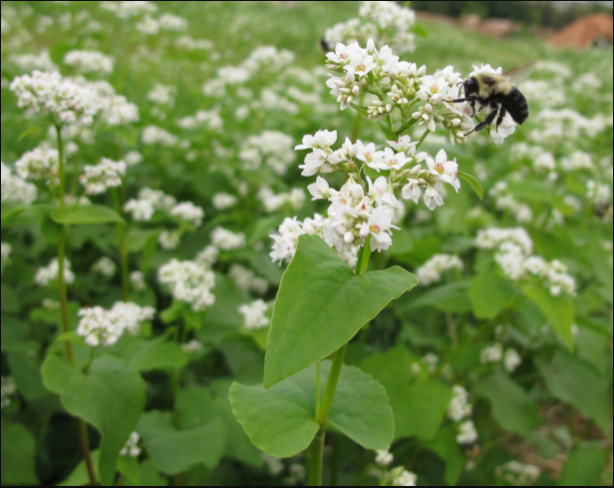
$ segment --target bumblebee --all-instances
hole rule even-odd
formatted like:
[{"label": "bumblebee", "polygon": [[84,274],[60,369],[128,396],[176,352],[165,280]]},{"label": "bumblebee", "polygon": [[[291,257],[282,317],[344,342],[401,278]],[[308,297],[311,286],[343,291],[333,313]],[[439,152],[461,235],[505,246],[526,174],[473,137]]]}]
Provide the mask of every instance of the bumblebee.
[{"label": "bumblebee", "polygon": [[[470,103],[474,117],[476,112],[490,106],[491,111],[484,121],[477,125],[469,134],[479,131],[491,125],[496,120],[497,131],[508,112],[515,122],[521,125],[526,121],[529,115],[529,108],[526,98],[515,85],[525,79],[532,71],[534,65],[532,64],[503,74],[485,73],[479,73],[462,82],[465,97],[454,101],[454,103]],[[476,110],[476,104],[481,106]]]}]

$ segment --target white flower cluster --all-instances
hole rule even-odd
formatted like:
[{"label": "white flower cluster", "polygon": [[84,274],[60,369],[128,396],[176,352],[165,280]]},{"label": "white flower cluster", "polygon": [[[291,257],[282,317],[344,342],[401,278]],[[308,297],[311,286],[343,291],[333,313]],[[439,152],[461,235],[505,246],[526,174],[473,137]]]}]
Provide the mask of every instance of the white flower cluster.
[{"label": "white flower cluster", "polygon": [[71,80],[65,79],[57,72],[50,73],[46,72],[34,71],[31,76],[25,75],[15,78],[10,87],[18,98],[18,107],[27,108],[34,113],[45,111],[50,113],[58,118],[55,122],[88,126],[93,123],[93,118],[102,108],[101,98],[94,91]]},{"label": "white flower cluster", "polygon": [[157,11],[157,7],[154,3],[147,1],[100,1],[100,7],[115,14],[118,18],[125,19],[151,13],[155,13]]},{"label": "white flower cluster", "polygon": [[269,310],[269,306],[263,300],[259,299],[249,304],[242,305],[238,310],[239,313],[244,316],[244,324],[247,330],[258,330],[269,326],[271,319],[265,315]]},{"label": "white flower cluster", "polygon": [[130,436],[130,437],[125,446],[120,452],[120,456],[124,457],[127,456],[138,458],[142,452],[138,445],[140,440],[140,436],[134,431]]},{"label": "white flower cluster", "polygon": [[254,272],[237,264],[233,264],[230,269],[229,274],[230,277],[238,287],[246,291],[251,291],[260,295],[264,295],[268,289],[268,281],[265,279],[257,277]]},{"label": "white flower cluster", "polygon": [[381,486],[392,486],[403,487],[408,486],[410,487],[415,486],[418,478],[415,474],[408,471],[401,466],[396,468],[395,468],[389,472],[385,472],[381,474]]},{"label": "white flower cluster", "polygon": [[224,251],[230,251],[246,247],[246,236],[242,233],[234,233],[221,227],[216,227],[210,234],[212,244],[217,248]]},{"label": "white flower cluster", "polygon": [[170,86],[156,83],[153,89],[148,92],[147,97],[150,101],[158,105],[165,105],[172,106],[174,103],[174,96],[176,89],[174,86]]},{"label": "white flower cluster", "polygon": [[201,352],[205,349],[202,343],[196,340],[192,340],[192,341],[182,345],[182,349],[185,353],[190,354],[196,354]]},{"label": "white flower cluster", "polygon": [[212,203],[213,207],[217,210],[221,211],[230,208],[234,207],[239,201],[237,197],[233,195],[225,193],[219,193],[213,196]]},{"label": "white flower cluster", "polygon": [[387,451],[376,451],[376,457],[375,462],[379,467],[386,468],[392,464],[394,460],[394,456],[390,453]]},{"label": "white flower cluster", "polygon": [[584,171],[582,170],[591,171],[595,171],[596,167],[590,154],[582,151],[574,151],[569,157],[561,159],[561,165],[564,171],[567,172]]},{"label": "white flower cluster", "polygon": [[215,303],[215,297],[211,292],[215,285],[215,276],[213,272],[209,270],[204,266],[196,262],[188,261],[181,262],[174,259],[171,262],[161,267],[158,273],[159,282],[168,286],[175,300],[181,301],[192,305],[192,310],[196,312],[201,312]]},{"label": "white flower cluster", "polygon": [[199,110],[194,116],[190,116],[178,119],[176,122],[177,126],[183,129],[190,130],[198,128],[204,128],[217,133],[222,133],[224,128],[224,123],[222,118],[220,115],[218,110],[208,110],[210,111]]},{"label": "white flower cluster", "polygon": [[496,204],[498,209],[505,212],[509,212],[510,216],[515,217],[519,223],[527,223],[533,221],[533,213],[530,207],[526,204],[520,203],[511,195],[507,194],[508,184],[502,181],[496,184],[490,191],[490,196],[496,199]]},{"label": "white flower cluster", "polygon": [[253,75],[263,69],[273,72],[281,71],[293,62],[295,57],[293,52],[284,49],[280,50],[273,46],[259,46],[253,51],[247,59],[243,62],[242,67]]},{"label": "white flower cluster", "polygon": [[38,70],[48,72],[54,72],[59,71],[57,66],[50,58],[48,51],[42,51],[38,54],[27,54],[11,55],[8,60],[13,63],[23,72],[30,72],[34,70]]},{"label": "white flower cluster", "polygon": [[479,437],[475,425],[473,421],[470,420],[463,423],[459,426],[459,433],[456,439],[459,445],[471,445],[477,442]]},{"label": "white flower cluster", "polygon": [[11,404],[11,396],[16,395],[17,389],[15,382],[12,378],[8,378],[2,377],[0,380],[0,405],[1,409],[8,408]]},{"label": "white flower cluster", "polygon": [[175,42],[175,46],[181,49],[185,49],[191,51],[196,51],[200,50],[205,51],[213,51],[214,47],[214,43],[207,39],[196,39],[188,35],[184,35]]},{"label": "white flower cluster", "polygon": [[13,175],[11,169],[3,163],[1,163],[1,202],[7,202],[20,203],[24,205],[31,205],[37,198],[37,189],[35,185],[26,182],[18,176]]},{"label": "white flower cluster", "polygon": [[217,262],[219,254],[219,249],[216,247],[211,245],[208,246],[202,251],[198,254],[195,260],[200,265],[207,267],[213,266]]},{"label": "white flower cluster", "polygon": [[180,32],[186,31],[188,27],[188,21],[181,17],[166,13],[160,17],[159,22],[160,29],[165,31]]},{"label": "white flower cluster", "polygon": [[481,353],[481,360],[482,364],[498,363],[502,362],[508,372],[513,373],[522,363],[522,359],[518,352],[513,349],[509,349],[504,353],[502,344],[495,344],[484,349]]},{"label": "white flower cluster", "polygon": [[246,170],[255,170],[261,168],[263,164],[269,167],[277,174],[281,176],[287,172],[288,168],[295,160],[295,155],[293,149],[293,141],[292,137],[277,131],[265,131],[261,135],[249,137],[241,149],[239,156]]},{"label": "white flower cluster", "polygon": [[525,255],[531,255],[533,252],[533,242],[527,231],[523,228],[508,229],[490,228],[479,232],[476,243],[478,248],[488,250],[497,250],[502,244],[510,242],[520,246]]},{"label": "white flower cluster", "polygon": [[158,210],[166,212],[170,212],[176,205],[176,201],[173,197],[169,196],[158,190],[152,190],[148,188],[142,188],[139,193],[139,198],[128,200],[124,206],[124,212],[131,213],[133,220],[144,222],[150,221],[153,216],[155,211]]},{"label": "white flower cluster", "polygon": [[[117,95],[105,99],[103,103],[104,108],[101,117],[108,125],[116,126],[139,122],[140,116],[138,106],[128,101],[125,96]],[[126,161],[128,164],[128,159],[126,154]]]},{"label": "white flower cluster", "polygon": [[104,277],[110,279],[116,274],[117,268],[115,264],[110,258],[106,257],[101,257],[92,267],[92,271],[98,273]]},{"label": "white flower cluster", "polygon": [[594,206],[598,207],[610,204],[612,199],[612,189],[611,185],[599,183],[593,180],[592,180],[587,183],[587,198]]},{"label": "white flower cluster", "polygon": [[266,212],[271,213],[275,212],[285,205],[289,205],[293,210],[297,211],[301,209],[305,203],[306,197],[304,191],[300,189],[293,189],[287,193],[275,194],[272,189],[265,187],[261,187],[258,193],[258,198],[262,203]]},{"label": "white flower cluster", "polygon": [[471,417],[473,412],[473,408],[469,401],[469,394],[465,388],[461,386],[455,386],[453,389],[453,398],[448,409],[448,417],[455,422],[460,422],[465,419]]},{"label": "white flower cluster", "polygon": [[77,330],[77,334],[85,339],[86,344],[92,347],[109,347],[115,344],[125,332],[135,335],[139,333],[141,323],[153,320],[156,311],[150,307],[141,307],[133,303],[117,302],[110,311],[100,307],[82,308],[79,312],[80,321]]},{"label": "white flower cluster", "polygon": [[[58,279],[59,271],[59,263],[57,258],[54,258],[47,267],[38,270],[35,276],[35,283],[41,287],[45,287],[49,285],[49,283],[54,282]],[[71,265],[69,261],[65,259],[64,264],[64,280],[67,285],[73,284],[75,277],[71,270]]]},{"label": "white flower cluster", "polygon": [[568,143],[573,140],[580,139],[586,136],[593,138],[602,133],[612,126],[612,120],[602,114],[597,114],[594,118],[590,119],[576,111],[568,108],[557,110],[546,108],[537,114],[535,118],[538,128],[534,129],[529,135],[530,139],[536,143],[556,146],[562,143]]},{"label": "white flower cluster", "polygon": [[446,254],[440,254],[434,256],[415,272],[416,273],[422,286],[428,286],[441,281],[443,273],[451,269],[456,269],[460,271],[464,270],[464,264],[458,257]]},{"label": "white flower cluster", "polygon": [[164,231],[158,236],[158,241],[161,247],[166,250],[173,250],[177,248],[181,242],[181,234],[177,231]]},{"label": "white flower cluster", "polygon": [[97,51],[71,50],[64,55],[64,64],[74,67],[77,72],[84,74],[91,73],[110,74],[113,70],[114,66],[114,62],[113,58]]},{"label": "white flower cluster", "polygon": [[541,474],[541,470],[537,466],[531,465],[527,465],[514,461],[512,461],[496,469],[497,476],[501,478],[511,486],[532,486],[537,482]]},{"label": "white flower cluster", "polygon": [[143,144],[148,145],[154,145],[159,144],[165,147],[173,147],[177,146],[179,139],[178,137],[165,130],[157,126],[149,125],[143,131],[141,137]]},{"label": "white flower cluster", "polygon": [[85,188],[86,194],[91,195],[97,195],[104,194],[108,189],[121,186],[122,178],[126,173],[126,163],[122,161],[118,162],[103,158],[100,164],[94,166],[86,165],[84,168],[84,174],[80,176],[80,182]]},{"label": "white flower cluster", "polygon": [[339,43],[349,44],[355,42],[365,43],[368,39],[373,38],[379,43],[390,42],[395,50],[401,53],[415,50],[415,38],[411,30],[415,23],[415,14],[412,10],[401,8],[396,2],[384,1],[363,1],[359,12],[360,18],[352,19],[345,23],[339,23],[326,31],[324,39],[329,46]]},{"label": "white flower cluster", "polygon": [[2,260],[7,261],[9,261],[11,253],[12,253],[12,247],[10,244],[6,243],[1,243],[1,256]]},{"label": "white flower cluster", "polygon": [[172,208],[170,212],[170,216],[177,218],[182,221],[190,223],[196,227],[200,227],[205,214],[201,207],[197,207],[191,202],[184,202],[178,204]]},{"label": "white flower cluster", "polygon": [[16,171],[20,178],[27,180],[46,180],[46,185],[57,185],[58,181],[59,155],[57,150],[51,149],[36,148],[32,151],[25,153],[15,164]]},{"label": "white flower cluster", "polygon": [[136,292],[141,292],[146,290],[145,274],[139,271],[135,271],[130,273],[129,278],[133,288]]}]

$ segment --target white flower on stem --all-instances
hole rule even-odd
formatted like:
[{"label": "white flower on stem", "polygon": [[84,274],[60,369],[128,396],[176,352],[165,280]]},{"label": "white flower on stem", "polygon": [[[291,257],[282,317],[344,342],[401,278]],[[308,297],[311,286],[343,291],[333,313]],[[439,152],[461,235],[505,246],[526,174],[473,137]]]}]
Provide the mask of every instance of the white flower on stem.
[{"label": "white flower on stem", "polygon": [[296,146],[295,149],[296,151],[309,149],[320,149],[325,150],[329,148],[336,143],[337,139],[337,131],[319,130],[314,136],[308,135],[304,136],[301,144]]},{"label": "white flower on stem", "polygon": [[522,363],[522,359],[516,350],[510,349],[505,352],[504,363],[505,367],[508,372],[513,373]]},{"label": "white flower on stem", "polygon": [[236,196],[225,193],[219,193],[214,196],[212,201],[213,207],[217,210],[224,210],[232,207],[236,205],[239,201]]},{"label": "white flower on stem", "polygon": [[129,278],[133,288],[136,291],[141,292],[146,290],[145,274],[139,271],[135,271],[131,272]]},{"label": "white flower on stem", "polygon": [[25,153],[15,164],[15,169],[20,178],[27,180],[36,180],[45,179],[47,185],[55,185],[59,184],[58,176],[59,160],[59,154],[57,150],[53,149],[47,149],[37,148],[32,151]]},{"label": "white flower on stem", "polygon": [[223,251],[230,251],[242,248],[246,246],[246,236],[242,233],[234,233],[221,227],[216,227],[211,233],[211,241],[214,246]]},{"label": "white flower on stem", "polygon": [[187,222],[192,224],[196,227],[200,227],[205,214],[201,207],[197,207],[191,202],[185,202],[177,205],[170,211],[170,216],[178,218],[182,221]]},{"label": "white flower on stem", "polygon": [[176,249],[179,245],[181,241],[179,233],[170,231],[164,231],[158,236],[158,241],[161,247],[166,250],[172,250]]},{"label": "white flower on stem", "polygon": [[447,154],[444,149],[440,150],[435,159],[429,156],[426,159],[431,175],[435,176],[440,182],[450,184],[457,192],[461,189],[461,184],[459,178],[459,171],[457,161],[448,161]]},{"label": "white flower on stem", "polygon": [[196,312],[204,311],[215,303],[215,297],[211,292],[215,285],[215,276],[213,272],[208,270],[200,264],[195,262],[189,261],[180,262],[174,259],[159,270],[158,277],[160,283],[168,285],[174,299],[187,303],[192,304],[192,310]]},{"label": "white flower on stem", "polygon": [[396,153],[390,148],[386,148],[384,151],[383,159],[373,163],[367,165],[370,167],[378,171],[383,170],[401,170],[411,159],[406,156],[404,152]]},{"label": "white flower on stem", "polygon": [[495,344],[494,346],[488,347],[483,350],[481,354],[481,360],[482,364],[501,362],[503,359],[503,348],[501,344]]},{"label": "white flower on stem", "polygon": [[506,115],[502,123],[497,127],[491,128],[490,134],[495,144],[500,145],[504,143],[506,138],[515,133],[516,129],[516,124],[513,119],[508,113]]},{"label": "white flower on stem", "polygon": [[229,275],[238,287],[246,291],[252,291],[255,293],[262,295],[268,290],[268,284],[267,280],[257,277],[254,272],[234,263],[229,271]]},{"label": "white flower on stem", "polygon": [[374,165],[379,165],[382,161],[384,157],[384,152],[376,150],[376,147],[374,143],[371,143],[366,145],[361,141],[357,141],[357,153],[356,158],[366,163],[369,167],[374,167]]},{"label": "white flower on stem", "polygon": [[327,200],[330,198],[330,187],[327,181],[323,178],[318,176],[315,183],[308,186],[308,190],[313,197],[312,201],[324,199]]},{"label": "white flower on stem", "polygon": [[394,460],[394,456],[387,451],[376,451],[376,457],[375,462],[378,466],[383,467],[387,467],[391,465],[392,464]]},{"label": "white flower on stem", "polygon": [[139,164],[144,160],[143,156],[140,152],[132,150],[125,154],[124,159],[127,165],[130,166],[135,166]]},{"label": "white flower on stem", "polygon": [[28,183],[19,177],[13,175],[11,169],[3,163],[1,163],[1,202],[7,202],[20,203],[24,205],[29,205],[35,201],[37,197],[37,189],[34,184]]},{"label": "white flower on stem", "polygon": [[274,241],[270,255],[273,262],[279,262],[280,266],[282,262],[290,262],[294,256],[296,252],[299,237],[305,234],[322,236],[324,227],[328,224],[328,220],[322,218],[320,215],[316,214],[313,219],[307,219],[303,222],[298,222],[296,216],[294,219],[286,218],[278,230],[278,235],[272,235],[270,236]]},{"label": "white flower on stem", "polygon": [[11,397],[17,393],[17,387],[15,382],[12,378],[8,378],[2,377],[0,380],[0,405],[1,409],[8,408],[11,404]]},{"label": "white flower on stem", "polygon": [[472,421],[467,421],[459,426],[459,433],[456,439],[460,445],[470,445],[475,443],[478,439],[478,434],[475,425]]},{"label": "white flower on stem", "polygon": [[195,261],[205,267],[211,267],[217,262],[219,254],[219,249],[216,247],[212,245],[208,246],[202,251],[198,254]]},{"label": "white flower on stem", "polygon": [[134,431],[130,436],[130,437],[125,446],[120,452],[120,456],[124,457],[128,456],[136,458],[140,456],[142,450],[137,446],[140,440],[140,436]]},{"label": "white flower on stem", "polygon": [[387,141],[387,144],[391,146],[395,151],[400,152],[407,152],[411,148],[416,146],[418,142],[411,142],[411,137],[407,135],[402,137],[397,141]]},{"label": "white flower on stem", "polygon": [[408,184],[403,187],[402,191],[402,195],[404,199],[414,201],[414,203],[418,204],[422,194],[422,191],[420,183],[417,179],[408,179]]},{"label": "white flower on stem", "polygon": [[12,253],[12,247],[10,244],[6,243],[1,243],[1,256],[2,260],[7,261],[9,261],[11,253]]},{"label": "white flower on stem", "polygon": [[98,273],[106,278],[112,278],[115,274],[117,270],[117,267],[113,261],[107,257],[103,257],[92,266],[92,271]]},{"label": "white flower on stem", "polygon": [[391,471],[389,475],[391,485],[400,487],[409,486],[416,486],[417,476],[413,473],[407,471],[402,467],[398,467]]},{"label": "white flower on stem", "polygon": [[397,204],[397,200],[393,190],[388,181],[387,178],[383,177],[377,178],[375,182],[372,181],[370,177],[367,177],[368,187],[369,188],[368,193],[369,197],[379,205],[394,206]]},{"label": "white flower on stem", "polygon": [[424,197],[424,202],[427,207],[433,212],[437,207],[444,205],[444,201],[442,196],[437,190],[430,186],[429,186],[425,192]]},{"label": "white flower on stem", "polygon": [[[46,268],[40,268],[35,275],[35,283],[42,287],[48,286],[52,282],[56,282],[59,274],[59,263],[57,258],[54,258]],[[75,277],[71,270],[71,265],[69,261],[65,259],[64,264],[64,280],[67,285],[73,284]]]},{"label": "white flower on stem", "polygon": [[315,149],[312,153],[308,154],[305,159],[305,164],[298,167],[301,169],[303,169],[302,176],[307,177],[314,176],[324,168],[327,163],[328,156],[323,150],[319,149]]},{"label": "white flower on stem", "polygon": [[71,50],[64,57],[64,63],[69,66],[73,66],[81,74],[96,72],[102,74],[108,74],[113,71],[114,63],[113,58],[97,51],[89,51]]},{"label": "white flower on stem", "polygon": [[434,256],[415,272],[420,281],[420,285],[425,286],[440,282],[442,278],[442,274],[448,270],[452,269],[463,270],[464,268],[463,262],[456,256],[445,254],[440,254]]},{"label": "white flower on stem", "polygon": [[391,224],[395,215],[392,207],[379,207],[374,210],[371,215],[368,222],[369,233],[372,237],[371,242],[371,248],[375,251],[387,250],[392,244],[392,228],[399,229]]},{"label": "white flower on stem", "polygon": [[249,304],[245,304],[240,307],[238,311],[244,318],[245,327],[250,330],[258,330],[267,327],[270,323],[270,319],[265,314],[269,311],[269,306],[262,300],[258,300]]},{"label": "white flower on stem", "polygon": [[335,48],[335,52],[329,52],[326,56],[330,63],[343,66],[349,64],[351,59],[351,56],[356,50],[354,46],[347,46],[341,43],[337,43]]},{"label": "white flower on stem", "polygon": [[455,386],[453,389],[453,398],[448,409],[448,417],[455,422],[459,422],[471,416],[474,408],[469,403],[469,395],[466,389],[460,386]]},{"label": "white flower on stem", "polygon": [[125,332],[135,335],[139,333],[141,323],[153,320],[155,311],[152,307],[141,307],[133,303],[117,302],[111,310],[106,310],[101,307],[82,308],[79,312],[80,321],[77,330],[77,334],[85,339],[85,342],[91,347],[109,347],[115,344]]},{"label": "white flower on stem", "polygon": [[126,165],[123,161],[117,162],[103,158],[100,164],[93,166],[88,165],[84,167],[84,174],[80,176],[80,182],[85,187],[87,195],[97,195],[104,194],[110,188],[121,186],[122,178],[126,172]]},{"label": "white flower on stem", "polygon": [[134,221],[141,222],[146,222],[150,221],[153,216],[155,212],[154,205],[149,201],[145,200],[141,200],[129,199],[125,204],[123,208],[124,212],[131,214]]}]

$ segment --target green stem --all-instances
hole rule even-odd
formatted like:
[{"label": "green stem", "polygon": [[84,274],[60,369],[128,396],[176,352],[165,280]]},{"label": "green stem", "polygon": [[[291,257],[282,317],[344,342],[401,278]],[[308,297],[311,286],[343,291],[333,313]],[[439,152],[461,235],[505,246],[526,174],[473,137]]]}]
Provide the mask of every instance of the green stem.
[{"label": "green stem", "polygon": [[[68,231],[68,226],[63,226],[62,233],[58,247],[58,279],[63,332],[67,334],[70,330],[68,314],[68,304],[66,283],[64,278],[66,251],[66,246]],[[96,478],[92,460],[86,423],[80,418],[78,418],[80,441],[90,481],[91,486],[97,486]],[[60,125],[55,125],[56,129],[58,145],[59,169],[58,174],[60,182],[59,186],[60,212],[65,212],[65,184],[64,155],[63,144]],[[72,345],[70,341],[66,341],[65,344],[67,359],[72,366],[76,366]]]},{"label": "green stem", "polygon": [[356,117],[353,129],[352,136],[352,143],[356,143],[358,139],[360,128],[362,116],[359,112],[356,115]]},{"label": "green stem", "polygon": [[338,486],[339,480],[340,447],[339,444],[339,436],[333,434],[332,439],[332,450],[330,466],[330,486]]},{"label": "green stem", "polygon": [[309,486],[322,486],[323,463],[324,443],[326,431],[322,428],[318,433],[310,446],[309,455]]},{"label": "green stem", "polygon": [[330,373],[319,414],[316,420],[322,429],[325,429],[328,418],[340,376],[348,346],[348,344],[344,344],[335,354],[332,367]]},{"label": "green stem", "polygon": [[97,348],[93,347],[94,348],[91,348],[89,359],[85,369],[84,370],[85,375],[88,376],[90,372],[93,361],[95,357],[95,355]]},{"label": "green stem", "polygon": [[316,418],[318,418],[321,404],[321,373],[320,375],[321,364],[319,360],[316,365]]},{"label": "green stem", "polygon": [[[118,245],[120,257],[120,262],[122,285],[123,302],[130,302],[129,268],[128,263],[128,254],[126,246],[125,233],[124,224],[117,224],[116,230],[118,239]],[[115,187],[112,192],[115,210],[119,214],[121,214],[121,204],[119,195],[117,190]]]},{"label": "green stem", "polygon": [[427,129],[421,138],[419,142],[416,147],[416,150],[420,147],[425,140],[428,135],[430,134],[430,130]]}]

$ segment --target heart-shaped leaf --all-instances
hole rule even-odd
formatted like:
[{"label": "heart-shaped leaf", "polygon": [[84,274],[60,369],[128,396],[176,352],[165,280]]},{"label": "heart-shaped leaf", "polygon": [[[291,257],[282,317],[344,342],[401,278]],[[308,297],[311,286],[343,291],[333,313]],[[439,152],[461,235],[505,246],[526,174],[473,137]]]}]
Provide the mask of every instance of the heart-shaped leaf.
[{"label": "heart-shaped leaf", "polygon": [[58,224],[71,225],[81,225],[102,224],[115,223],[124,224],[122,217],[109,207],[98,205],[91,205],[72,208],[63,213],[57,210],[50,213],[52,220]]},{"label": "heart-shaped leaf", "polygon": [[152,411],[143,415],[136,430],[143,439],[150,455],[162,473],[170,476],[174,476],[197,464],[204,464],[211,470],[215,469],[224,453],[225,447],[225,434],[224,425],[219,416],[212,417],[209,422],[201,426],[187,430],[176,430],[164,413],[159,411]]},{"label": "heart-shaped leaf", "polygon": [[134,430],[145,406],[145,383],[138,372],[131,368],[122,358],[106,354],[94,360],[89,375],[85,375],[80,369],[69,364],[61,353],[63,349],[57,349],[58,353],[51,351],[42,367],[43,380],[47,388],[61,396],[62,403],[68,412],[84,420],[98,429],[102,435],[99,471],[102,485],[111,486],[114,480],[119,453]]},{"label": "heart-shaped leaf", "polygon": [[[269,454],[278,457],[291,457],[305,450],[310,444],[319,430],[319,426],[315,419],[316,379],[316,365],[267,390],[260,386],[249,387],[234,383],[230,391],[230,397],[235,415],[255,445]],[[328,420],[328,426],[344,434],[367,449],[385,450],[389,448],[394,436],[394,421],[385,390],[378,382],[357,368],[345,366],[342,371]],[[321,395],[323,395],[331,367],[331,361],[323,361],[321,365]]]},{"label": "heart-shaped leaf", "polygon": [[574,347],[573,326],[575,314],[573,301],[570,297],[564,296],[552,296],[547,289],[537,286],[529,285],[524,287],[525,294],[535,302],[551,323],[554,329],[568,347],[571,352]]},{"label": "heart-shaped leaf", "polygon": [[264,386],[268,388],[329,356],[353,338],[365,324],[375,318],[389,303],[417,285],[418,279],[412,274],[399,267],[357,276],[320,237],[305,235],[300,237],[296,254],[284,275],[274,309],[266,359]]}]

